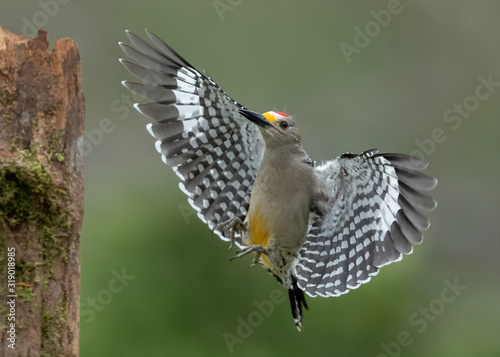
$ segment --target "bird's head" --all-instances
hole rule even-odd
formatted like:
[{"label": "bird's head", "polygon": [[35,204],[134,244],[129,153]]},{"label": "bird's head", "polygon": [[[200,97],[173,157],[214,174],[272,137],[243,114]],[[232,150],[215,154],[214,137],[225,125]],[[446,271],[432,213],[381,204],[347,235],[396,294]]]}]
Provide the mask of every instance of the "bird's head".
[{"label": "bird's head", "polygon": [[288,115],[280,112],[270,111],[262,114],[245,109],[239,109],[240,114],[255,124],[256,124],[263,136],[266,143],[266,147],[279,147],[283,148],[296,146],[302,148],[302,140],[299,128],[295,119]]}]

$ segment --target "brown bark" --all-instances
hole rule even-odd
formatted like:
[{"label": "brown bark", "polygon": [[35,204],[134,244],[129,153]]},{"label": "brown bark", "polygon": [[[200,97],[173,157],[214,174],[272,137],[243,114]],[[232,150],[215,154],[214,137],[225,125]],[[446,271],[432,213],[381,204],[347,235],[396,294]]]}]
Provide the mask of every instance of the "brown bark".
[{"label": "brown bark", "polygon": [[[83,143],[84,99],[81,88],[80,58],[76,43],[69,39],[61,39],[54,44],[51,54],[48,49],[47,31],[40,30],[36,38],[28,39],[0,28],[0,356],[78,356],[80,273],[79,243],[83,213],[83,164],[82,155]],[[11,249],[15,248],[15,275],[8,271]],[[9,321],[11,306],[5,302],[13,301],[8,295],[15,295],[15,321]],[[15,350],[9,347],[11,343],[11,323],[15,323]],[[16,285],[8,285],[14,276]]]}]

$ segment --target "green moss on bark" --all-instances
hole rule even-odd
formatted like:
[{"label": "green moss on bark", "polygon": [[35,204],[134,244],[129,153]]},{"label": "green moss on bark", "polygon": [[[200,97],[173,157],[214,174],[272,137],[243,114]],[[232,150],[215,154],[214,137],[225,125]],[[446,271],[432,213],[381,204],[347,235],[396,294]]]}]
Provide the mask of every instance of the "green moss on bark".
[{"label": "green moss on bark", "polygon": [[22,223],[27,223],[39,226],[51,225],[56,218],[58,209],[56,200],[53,194],[53,185],[50,176],[35,157],[29,153],[24,152],[16,160],[8,163],[0,168],[0,216],[4,218],[12,229],[16,228]]},{"label": "green moss on bark", "polygon": [[[16,263],[16,282],[25,284],[30,285],[37,281],[38,277],[37,267],[33,264],[28,262],[21,258]],[[16,288],[16,295],[20,298],[21,302],[29,302],[32,309],[34,300],[34,295],[32,287],[19,285]]]},{"label": "green moss on bark", "polygon": [[53,228],[45,226],[42,230],[41,240],[43,247],[43,258],[45,267],[44,274],[44,288],[47,288],[50,279],[53,273],[53,261],[56,256],[60,256],[63,262],[67,262],[67,244],[65,244],[65,240],[61,239],[54,233]]},{"label": "green moss on bark", "polygon": [[[68,245],[65,238],[68,233],[68,216],[64,209],[64,205],[68,194],[64,191],[55,187],[49,174],[32,151],[23,151],[16,159],[0,167],[0,218],[4,220],[12,230],[18,229],[22,224],[40,230],[40,240],[44,261],[44,287],[47,287],[53,272],[53,263],[56,256],[60,256],[66,262]],[[27,293],[26,300],[30,301],[30,297]],[[25,283],[31,283],[28,279]]]},{"label": "green moss on bark", "polygon": [[53,128],[53,130],[50,137],[49,146],[48,150],[47,155],[49,161],[54,159],[60,162],[65,160],[66,151],[63,140],[64,136],[64,131]]},{"label": "green moss on bark", "polygon": [[67,295],[65,291],[62,297],[58,302],[56,308],[51,312],[47,311],[45,304],[42,303],[42,343],[41,356],[61,356],[61,342],[60,344],[61,337],[59,333],[60,331],[64,331],[64,326],[66,325],[67,313]]},{"label": "green moss on bark", "polygon": [[0,104],[3,104],[1,105],[6,106],[12,104],[14,99],[12,94],[4,87],[3,86],[0,90]]}]

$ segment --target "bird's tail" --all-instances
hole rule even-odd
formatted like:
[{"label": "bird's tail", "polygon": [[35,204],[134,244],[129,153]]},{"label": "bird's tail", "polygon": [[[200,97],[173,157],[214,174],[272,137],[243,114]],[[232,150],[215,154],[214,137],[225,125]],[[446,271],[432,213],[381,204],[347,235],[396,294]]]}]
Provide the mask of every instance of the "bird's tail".
[{"label": "bird's tail", "polygon": [[292,276],[292,285],[288,291],[292,314],[296,326],[299,331],[301,331],[303,314],[302,313],[302,308],[308,309],[308,306],[306,302],[305,296],[303,291],[298,287],[296,278]]}]

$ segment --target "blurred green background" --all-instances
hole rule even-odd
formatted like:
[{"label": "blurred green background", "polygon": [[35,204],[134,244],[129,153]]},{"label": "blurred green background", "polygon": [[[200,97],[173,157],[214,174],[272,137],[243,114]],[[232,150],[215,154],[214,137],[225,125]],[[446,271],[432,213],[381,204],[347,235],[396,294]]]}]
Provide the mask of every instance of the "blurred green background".
[{"label": "blurred green background", "polygon": [[[352,1],[251,1],[231,0],[209,1],[1,1],[0,25],[10,31],[32,36],[35,27],[42,25],[48,30],[51,43],[66,36],[75,40],[80,48],[84,91],[86,99],[85,216],[81,242],[81,356],[220,356],[233,354],[241,356],[500,356],[500,295],[499,188],[500,10],[499,1]],[[197,219],[177,185],[178,178],[161,160],[145,127],[147,120],[129,107],[133,99],[119,81],[132,78],[117,60],[123,56],[117,41],[127,41],[124,30],[129,29],[144,37],[144,27],[156,33],[199,69],[205,69],[229,95],[249,108],[262,112],[274,109],[295,115],[301,126],[306,151],[316,160],[328,160],[345,151],[357,152],[376,147],[383,151],[419,154],[430,162],[428,172],[440,179],[435,195],[439,202],[423,244],[401,262],[385,267],[370,283],[339,298],[309,298],[310,311],[306,312],[303,333],[296,332],[287,301],[273,305],[274,311],[262,319],[254,303],[270,299],[272,291],[283,291],[263,269],[248,266],[251,258],[228,262],[234,254]],[[479,92],[485,99],[477,99],[476,88],[489,77],[493,84]],[[348,59],[341,49],[359,45]],[[454,295],[445,281],[463,286]],[[256,327],[237,329],[247,319]],[[472,109],[450,114],[463,104]],[[95,133],[106,122],[106,132]],[[388,8],[395,12],[387,19]],[[116,280],[124,272],[128,277]]]}]

